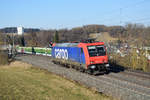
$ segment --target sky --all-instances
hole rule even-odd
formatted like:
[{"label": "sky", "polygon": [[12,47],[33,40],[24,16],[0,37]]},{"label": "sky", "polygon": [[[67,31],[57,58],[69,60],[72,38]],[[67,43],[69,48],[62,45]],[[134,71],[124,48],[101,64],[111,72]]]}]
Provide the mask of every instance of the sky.
[{"label": "sky", "polygon": [[9,27],[15,27],[22,26],[26,28],[31,28],[52,29],[57,29],[79,27],[85,25],[93,24],[108,25],[108,26],[115,25],[125,25],[128,23],[138,23],[146,25],[150,25],[150,0],[0,0],[0,28]]}]

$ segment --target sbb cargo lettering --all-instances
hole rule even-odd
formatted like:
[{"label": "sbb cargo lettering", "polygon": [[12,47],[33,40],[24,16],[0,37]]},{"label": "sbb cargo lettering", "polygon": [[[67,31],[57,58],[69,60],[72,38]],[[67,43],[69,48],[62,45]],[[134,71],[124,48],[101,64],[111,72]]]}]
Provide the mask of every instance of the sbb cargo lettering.
[{"label": "sbb cargo lettering", "polygon": [[55,57],[58,58],[66,59],[67,61],[68,57],[68,53],[67,49],[55,49]]}]

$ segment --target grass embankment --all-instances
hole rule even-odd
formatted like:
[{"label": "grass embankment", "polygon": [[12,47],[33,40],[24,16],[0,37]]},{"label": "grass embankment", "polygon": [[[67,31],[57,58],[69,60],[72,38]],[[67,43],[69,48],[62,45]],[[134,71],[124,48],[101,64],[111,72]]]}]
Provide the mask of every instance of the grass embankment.
[{"label": "grass embankment", "polygon": [[0,69],[0,100],[111,100],[113,99],[90,90],[86,88],[68,80],[61,77],[40,69],[34,68],[30,65],[25,63],[19,62],[17,62],[19,61],[11,63],[9,66],[1,66]]}]

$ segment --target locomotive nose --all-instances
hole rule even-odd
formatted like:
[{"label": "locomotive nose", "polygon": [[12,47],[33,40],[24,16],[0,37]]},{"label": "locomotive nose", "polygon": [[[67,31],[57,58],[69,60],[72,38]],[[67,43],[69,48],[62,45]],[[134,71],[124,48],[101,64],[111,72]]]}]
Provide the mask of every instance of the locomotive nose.
[{"label": "locomotive nose", "polygon": [[93,60],[89,62],[92,64],[103,63],[103,61],[97,60]]},{"label": "locomotive nose", "polygon": [[98,59],[91,59],[90,62],[92,64],[98,64],[107,63],[107,59],[103,58],[99,59],[101,58],[96,58]]}]

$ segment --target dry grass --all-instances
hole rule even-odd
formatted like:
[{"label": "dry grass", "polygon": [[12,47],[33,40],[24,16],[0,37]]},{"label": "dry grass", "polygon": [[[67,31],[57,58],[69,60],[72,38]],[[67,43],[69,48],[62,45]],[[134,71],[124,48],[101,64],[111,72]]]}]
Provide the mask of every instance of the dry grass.
[{"label": "dry grass", "polygon": [[1,66],[0,69],[0,100],[112,100],[112,98],[107,97],[94,92],[78,84],[74,83],[56,75],[50,73],[44,70],[39,69],[32,66],[28,64],[17,61],[12,63],[8,66]]},{"label": "dry grass", "polygon": [[7,53],[5,53],[1,51],[0,52],[0,65],[3,65],[8,64],[8,57]]}]

